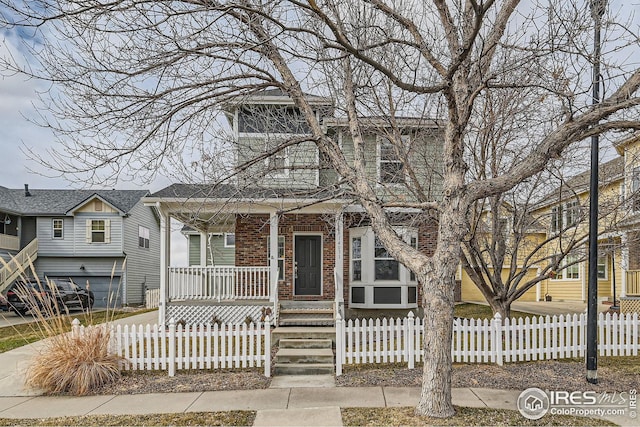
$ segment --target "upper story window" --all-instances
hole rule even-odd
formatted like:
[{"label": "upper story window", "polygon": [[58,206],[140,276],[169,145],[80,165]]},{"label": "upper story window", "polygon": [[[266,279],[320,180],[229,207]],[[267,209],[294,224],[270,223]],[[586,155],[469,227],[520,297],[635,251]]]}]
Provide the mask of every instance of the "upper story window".
[{"label": "upper story window", "polygon": [[62,219],[53,219],[52,222],[52,238],[55,239],[63,239],[64,235],[64,220]]},{"label": "upper story window", "polygon": [[142,248],[149,249],[150,237],[150,231],[147,227],[139,226],[139,232],[138,243],[140,248]]},{"label": "upper story window", "polygon": [[310,130],[306,121],[299,109],[293,106],[281,105],[248,105],[238,109],[238,129],[239,133],[263,134],[309,134]]},{"label": "upper story window", "polygon": [[565,227],[571,227],[577,225],[580,220],[581,212],[581,207],[579,201],[573,200],[553,207],[551,211],[551,225],[550,230],[554,233],[562,231]]},{"label": "upper story window", "polygon": [[[398,155],[397,148],[388,138],[379,138],[378,172],[378,179],[381,184],[401,184],[405,182],[404,165],[402,160]],[[402,141],[408,140],[408,136],[402,136]]]},{"label": "upper story window", "polygon": [[631,187],[632,195],[631,193],[632,207],[632,211],[640,211],[640,167],[637,167],[632,170],[632,178]]},{"label": "upper story window", "polygon": [[230,248],[235,247],[235,233],[225,233],[224,236],[224,247],[226,248]]},{"label": "upper story window", "polygon": [[362,237],[353,237],[351,241],[351,263],[352,277],[352,281],[360,281],[362,278]]},{"label": "upper story window", "polygon": [[86,239],[87,243],[110,243],[110,220],[98,219],[92,220],[87,220],[86,225]]},{"label": "upper story window", "polygon": [[[285,236],[278,236],[278,280],[285,280]],[[271,252],[270,247],[270,237],[267,237],[267,258],[269,261]]]},{"label": "upper story window", "polygon": [[[289,163],[288,148],[283,148],[283,149],[271,155],[265,159],[265,165],[267,169],[268,174],[273,177],[287,177],[289,174]],[[273,144],[267,143],[264,150],[268,152]]]}]

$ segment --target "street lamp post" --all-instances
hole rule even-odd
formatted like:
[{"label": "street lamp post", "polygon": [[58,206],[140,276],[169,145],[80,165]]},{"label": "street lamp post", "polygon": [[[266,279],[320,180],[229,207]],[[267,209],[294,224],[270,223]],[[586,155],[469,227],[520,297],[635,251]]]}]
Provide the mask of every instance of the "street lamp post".
[{"label": "street lamp post", "polygon": [[[597,374],[597,315],[598,305],[597,298],[598,294],[597,281],[598,231],[598,168],[599,146],[599,134],[591,137],[591,163],[590,188],[589,235],[589,263],[587,309],[587,338],[586,361],[586,380],[590,383],[597,384]],[[601,22],[606,6],[606,0],[590,0],[591,14],[595,24],[594,37],[593,70],[593,82],[592,105],[599,104],[601,80],[600,70],[601,38]]]}]

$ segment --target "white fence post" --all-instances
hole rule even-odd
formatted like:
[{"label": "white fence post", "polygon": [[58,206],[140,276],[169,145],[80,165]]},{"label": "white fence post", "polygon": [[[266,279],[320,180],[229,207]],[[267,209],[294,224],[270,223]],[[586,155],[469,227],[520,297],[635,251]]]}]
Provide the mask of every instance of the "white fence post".
[{"label": "white fence post", "polygon": [[414,325],[415,327],[414,318],[414,314],[410,311],[406,320],[408,326],[407,331],[407,335],[405,338],[406,348],[408,359],[408,369],[414,369],[415,365],[415,359],[414,338]]},{"label": "white fence post", "polygon": [[168,375],[171,377],[175,376],[176,362],[176,325],[175,318],[172,317],[169,321],[169,338],[168,343],[169,347],[168,368]]},{"label": "white fence post", "polygon": [[80,337],[80,329],[81,325],[79,319],[75,318],[72,322],[72,336],[76,337]]},{"label": "white fence post", "polygon": [[342,369],[343,361],[342,359],[344,342],[343,344],[344,336],[343,321],[341,316],[339,312],[337,312],[336,315],[335,325],[336,335],[336,376],[342,375]]},{"label": "white fence post", "polygon": [[494,317],[491,322],[492,326],[491,330],[492,354],[495,358],[495,362],[500,366],[504,365],[503,364],[503,359],[502,322],[502,318],[500,313],[496,313]]},{"label": "white fence post", "polygon": [[271,324],[270,317],[267,315],[263,324],[263,329],[265,336],[265,347],[264,345],[265,359],[264,374],[267,378],[271,376]]}]

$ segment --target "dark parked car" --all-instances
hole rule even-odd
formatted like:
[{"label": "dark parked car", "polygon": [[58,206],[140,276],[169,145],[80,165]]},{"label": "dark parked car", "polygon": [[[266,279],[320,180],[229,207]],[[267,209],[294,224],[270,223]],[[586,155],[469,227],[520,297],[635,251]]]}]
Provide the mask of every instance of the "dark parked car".
[{"label": "dark parked car", "polygon": [[82,288],[71,281],[61,281],[46,283],[39,283],[36,281],[19,281],[11,287],[7,294],[7,298],[10,310],[18,314],[23,315],[36,305],[42,311],[47,311],[47,307],[53,307],[57,304],[58,309],[63,312],[65,309],[89,309],[93,306],[94,300],[94,296],[92,292]]}]

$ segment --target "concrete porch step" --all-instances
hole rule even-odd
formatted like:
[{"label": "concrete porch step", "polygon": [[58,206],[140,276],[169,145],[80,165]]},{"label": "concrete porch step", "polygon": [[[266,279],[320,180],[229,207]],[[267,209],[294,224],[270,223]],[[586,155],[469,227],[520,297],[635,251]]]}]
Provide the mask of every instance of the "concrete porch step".
[{"label": "concrete porch step", "polygon": [[308,327],[294,326],[288,327],[278,327],[272,330],[272,342],[274,346],[279,344],[280,339],[323,339],[330,340],[335,344],[335,327],[321,326]]},{"label": "concrete porch step", "polygon": [[302,348],[307,349],[331,349],[333,345],[332,339],[295,339],[287,338],[279,340],[279,349],[300,349]]},{"label": "concrete porch step", "polygon": [[299,349],[280,348],[277,353],[275,359],[275,366],[281,366],[284,364],[309,364],[313,365],[322,364],[326,364],[333,365],[334,361],[334,355],[332,349],[325,349],[305,348]]},{"label": "concrete porch step", "polygon": [[296,316],[280,316],[279,322],[279,326],[333,326],[335,323],[332,317],[318,317]]},{"label": "concrete porch step", "polygon": [[294,363],[280,364],[276,363],[274,367],[276,375],[313,375],[334,374],[335,368],[333,363],[325,364],[327,363],[317,363],[313,364],[309,363],[304,363],[300,364]]},{"label": "concrete porch step", "polygon": [[313,315],[324,314],[329,315],[333,317],[334,312],[332,308],[280,308],[280,315],[299,315],[309,314]]}]

